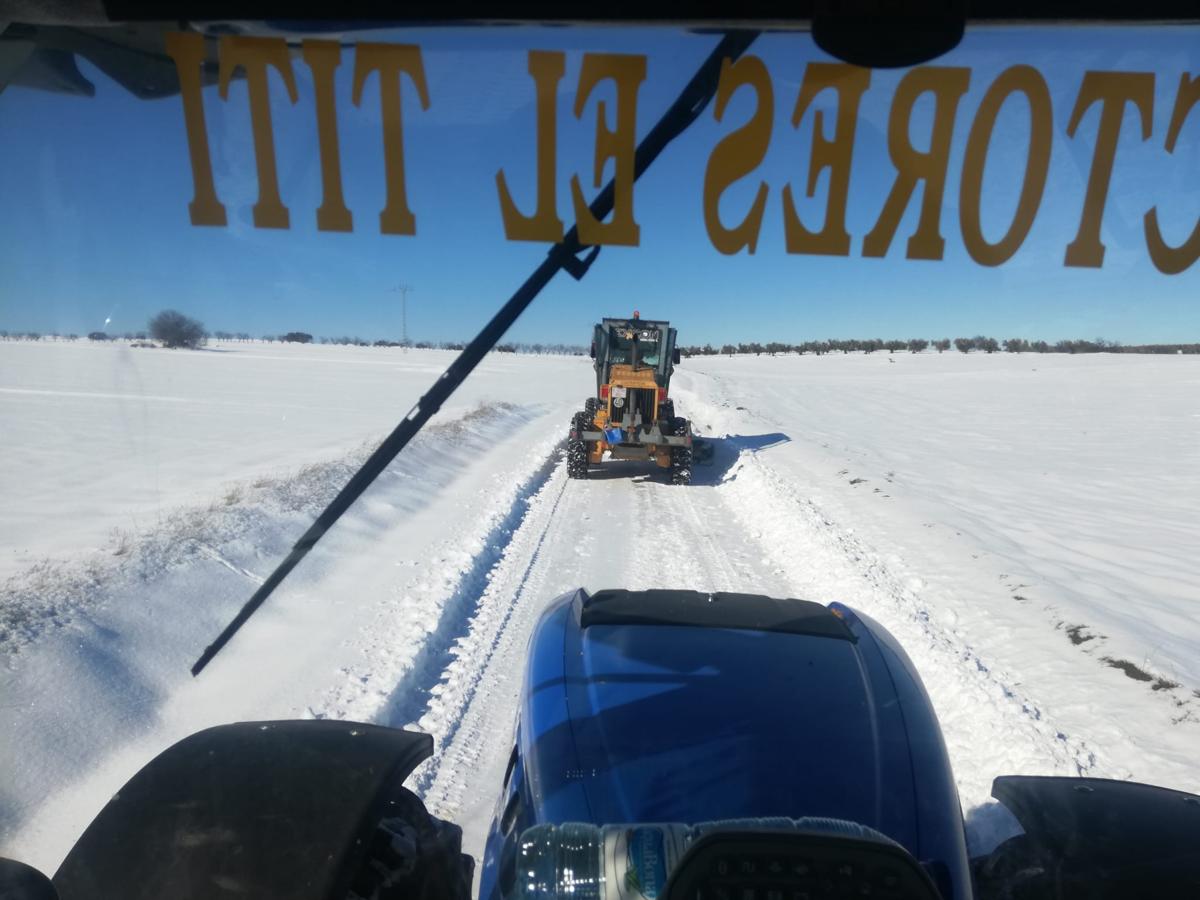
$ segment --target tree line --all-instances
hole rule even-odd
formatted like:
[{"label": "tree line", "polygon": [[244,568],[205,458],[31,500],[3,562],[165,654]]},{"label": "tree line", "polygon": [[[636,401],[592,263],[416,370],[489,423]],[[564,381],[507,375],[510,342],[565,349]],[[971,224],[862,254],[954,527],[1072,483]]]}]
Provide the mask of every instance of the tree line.
[{"label": "tree line", "polygon": [[869,354],[882,351],[920,353],[931,348],[942,354],[952,348],[960,352],[1062,353],[1200,353],[1200,344],[1166,344],[1128,345],[1100,338],[1093,340],[1060,340],[1053,343],[1042,340],[1029,341],[1023,338],[1011,338],[999,341],[991,336],[934,339],[884,340],[880,339],[848,340],[834,339],[796,343],[783,342],[723,344],[719,349],[712,344],[681,346],[680,351],[683,357],[708,356],[806,354],[818,355],[858,352]]},{"label": "tree line", "polygon": [[[153,338],[166,346],[195,347],[205,344],[209,338],[224,342],[298,343],[345,346],[432,349],[462,351],[467,342],[414,340],[402,341],[382,339],[371,341],[358,336],[319,337],[303,332],[293,332],[255,336],[246,332],[215,331],[208,334],[199,323],[179,322],[173,319],[166,326],[146,331],[128,331],[121,333],[92,332],[86,335],[32,332],[12,332],[0,329],[0,341],[38,341],[42,340],[73,341],[84,339],[96,342],[119,340],[144,341]],[[520,354],[586,355],[587,349],[581,345],[561,343],[536,343],[510,342],[496,345],[492,352]]]},{"label": "tree line", "polygon": [[[1126,345],[1105,339],[1045,341],[1011,338],[1000,341],[980,334],[974,337],[896,340],[870,339],[832,339],[799,343],[771,342],[725,343],[718,348],[711,344],[680,346],[680,354],[685,357],[708,356],[806,354],[897,352],[921,353],[931,348],[941,354],[953,348],[959,352],[1062,353],[1075,354],[1096,353],[1200,354],[1200,343]],[[199,347],[211,337],[224,342],[315,343],[325,345],[389,347],[461,351],[466,345],[460,341],[398,341],[382,339],[371,341],[356,336],[320,337],[297,331],[255,337],[246,332],[215,331],[210,335],[198,321],[173,310],[165,310],[149,320],[147,331],[127,331],[120,335],[93,331],[86,336],[89,341],[121,340],[144,341],[150,337],[169,347]],[[509,343],[495,345],[494,352],[585,356],[586,347],[564,343]],[[75,341],[81,339],[78,334],[48,334],[0,330],[0,340],[40,340],[44,337],[58,340]]]}]

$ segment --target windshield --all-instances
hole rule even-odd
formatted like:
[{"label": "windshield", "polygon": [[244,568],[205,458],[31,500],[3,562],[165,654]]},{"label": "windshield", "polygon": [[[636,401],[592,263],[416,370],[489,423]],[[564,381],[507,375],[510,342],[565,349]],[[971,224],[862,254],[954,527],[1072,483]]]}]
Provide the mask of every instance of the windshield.
[{"label": "windshield", "polygon": [[643,331],[615,330],[612,335],[609,351],[609,359],[611,363],[630,364],[636,362],[641,365],[656,367],[660,360],[662,335],[655,331]]},{"label": "windshield", "polygon": [[[482,860],[523,714],[553,689],[566,693],[564,672],[534,678],[529,647],[540,616],[576,589],[660,588],[841,603],[891,635],[877,655],[831,669],[820,652],[801,659],[775,643],[727,662],[731,649],[758,645],[710,637],[656,659],[649,638],[606,646],[603,689],[570,695],[627,709],[570,733],[598,734],[596,744],[568,753],[561,725],[536,736],[539,765],[558,767],[566,793],[582,778],[622,780],[604,761],[637,758],[639,803],[624,781],[604,796],[609,819],[670,788],[656,764],[657,723],[631,714],[678,690],[722,751],[697,745],[725,815],[755,815],[792,795],[740,767],[778,752],[746,747],[747,736],[786,735],[803,746],[805,719],[771,729],[821,679],[867,683],[906,654],[936,715],[968,846],[976,854],[1014,833],[1016,823],[991,796],[996,775],[1073,775],[1200,789],[1200,34],[1195,25],[971,25],[958,46],[929,63],[898,69],[865,69],[821,51],[805,27],[724,41],[724,31],[673,25],[384,27],[236,23],[61,29],[12,23],[0,33],[0,852],[53,872],[94,814],[146,760],[192,731],[272,718],[348,719],[431,734],[435,753],[409,781],[432,814],[464,826],[464,850]],[[843,816],[913,834],[914,810],[883,810],[876,794]],[[454,362],[511,297],[529,307],[494,329],[473,369]],[[610,377],[604,363],[633,363],[635,340],[604,318],[653,320],[635,341],[645,379]],[[190,670],[253,596],[255,611],[193,678]],[[842,722],[807,745],[884,732],[875,719]],[[345,486],[357,492],[309,531]],[[371,456],[395,428],[398,455]],[[837,757],[878,776],[858,750]]]}]

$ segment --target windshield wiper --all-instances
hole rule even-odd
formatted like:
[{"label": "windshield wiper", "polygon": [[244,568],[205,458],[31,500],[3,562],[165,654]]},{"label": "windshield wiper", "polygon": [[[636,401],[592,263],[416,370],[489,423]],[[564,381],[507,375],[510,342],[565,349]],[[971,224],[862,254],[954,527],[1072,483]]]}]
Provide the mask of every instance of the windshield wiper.
[{"label": "windshield wiper", "polygon": [[[200,673],[327,531],[383,471],[452,394],[561,268],[579,281],[597,257],[600,247],[594,246],[581,258],[586,246],[580,243],[577,224],[550,250],[547,257],[443,373],[392,432],[384,440],[296,543],[289,553],[190,669],[194,677]],[[738,59],[760,34],[757,30],[728,31],[665,113],[636,148],[633,178],[635,183],[669,143],[685,131],[707,106],[717,90],[723,59]],[[603,221],[614,208],[615,179],[609,181],[589,206],[590,212],[597,221]]]}]

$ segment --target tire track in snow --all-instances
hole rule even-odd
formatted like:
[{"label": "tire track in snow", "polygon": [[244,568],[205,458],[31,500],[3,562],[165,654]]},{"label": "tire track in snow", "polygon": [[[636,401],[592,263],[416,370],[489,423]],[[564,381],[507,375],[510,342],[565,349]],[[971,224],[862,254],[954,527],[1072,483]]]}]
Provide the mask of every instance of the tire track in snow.
[{"label": "tire track in snow", "polygon": [[565,463],[560,463],[549,482],[531,502],[528,515],[507,550],[505,560],[493,570],[481,611],[469,635],[462,643],[430,705],[416,725],[435,736],[435,754],[414,776],[414,783],[432,813],[464,825],[466,849],[481,858],[483,838],[508,754],[526,659],[526,647],[535,622],[545,608],[562,593],[587,583],[586,571],[595,561],[587,539],[622,544],[621,557],[638,545],[607,529],[595,505],[596,490],[603,492],[608,484],[568,480]]},{"label": "tire track in snow", "polygon": [[[848,529],[840,528],[751,449],[739,448],[726,472],[684,488],[660,483],[652,470],[614,467],[592,481],[569,482],[560,464],[533,497],[496,563],[487,567],[487,582],[466,633],[447,654],[449,663],[427,695],[428,704],[391,723],[417,727],[435,736],[436,754],[415,774],[414,783],[433,813],[464,825],[469,852],[479,853],[508,752],[529,635],[540,611],[561,592],[579,586],[671,587],[759,592],[829,602],[839,599],[883,621],[914,659],[938,713],[963,800],[968,809],[989,803],[991,777],[1007,772],[1050,771],[1061,774],[1107,774],[1089,743],[1059,731],[1028,696],[936,618],[908,573],[896,571]],[[612,573],[604,584],[588,583],[595,570],[578,552],[590,539],[613,563],[600,570]],[[971,830],[978,845],[989,841],[988,831],[1006,827],[989,809],[976,814]]]},{"label": "tire track in snow", "polygon": [[[665,482],[665,475],[652,467],[607,462],[600,478],[570,482],[561,466],[536,498],[502,562],[494,570],[479,615],[416,727],[435,736],[435,756],[415,775],[414,782],[431,812],[464,826],[466,850],[479,855],[509,751],[529,638],[538,616],[558,595],[578,587],[676,587],[703,590],[745,590],[744,562],[758,552],[758,547],[722,530],[727,518],[711,486],[680,487]],[[783,582],[773,574],[754,581],[753,588],[778,593],[784,590]]]},{"label": "tire track in snow", "polygon": [[[1100,763],[1090,742],[1060,731],[1008,673],[998,669],[947,624],[901,560],[885,560],[849,529],[832,522],[794,483],[773,470],[758,451],[731,443],[724,449],[726,465],[686,489],[665,484],[645,470],[607,462],[604,477],[569,484],[561,467],[547,481],[489,575],[478,613],[422,713],[409,719],[436,737],[437,753],[417,774],[416,783],[432,812],[464,825],[468,850],[478,854],[507,756],[525,658],[523,652],[537,614],[562,591],[579,586],[672,587],[760,592],[829,602],[839,599],[882,621],[912,656],[937,710],[976,847],[988,843],[1006,824],[989,801],[991,777],[1008,772],[1125,776]],[[605,583],[588,583],[597,570],[577,553],[589,543],[612,562],[601,569]],[[689,397],[694,415],[710,405]],[[710,409],[711,421],[720,421],[720,410]]]},{"label": "tire track in snow", "polygon": [[383,711],[376,720],[392,727],[403,727],[421,716],[443,675],[455,658],[455,647],[466,637],[481,613],[494,570],[508,554],[510,546],[519,533],[533,499],[547,484],[560,460],[566,441],[562,441],[546,458],[536,472],[521,485],[507,511],[483,539],[483,550],[475,556],[452,594],[443,605],[437,626],[429,635],[415,656],[407,673],[396,684]]},{"label": "tire track in snow", "polygon": [[[566,483],[565,471],[560,467],[552,481],[545,485],[537,502],[540,508],[529,517],[528,526],[520,536],[520,546],[510,544],[511,556],[495,570],[486,597],[480,601],[484,609],[472,624],[472,634],[465,635],[454,654],[456,665],[449,666],[418,724],[424,729],[437,725],[439,747],[449,747],[454,743],[481,688],[485,696],[492,692],[495,683],[483,677],[507,638],[513,633],[509,626],[513,617],[526,610],[521,603],[526,599],[535,600],[540,579],[530,578],[549,534],[549,526],[561,500]],[[440,767],[431,766],[416,779],[416,787],[423,794],[427,792]],[[510,587],[515,583],[518,587],[510,603]],[[478,743],[467,741],[466,747],[478,747]],[[529,612],[540,614],[540,607]]]},{"label": "tire track in snow", "polygon": [[[603,474],[588,481],[568,481],[561,464],[529,502],[527,510],[488,576],[476,614],[450,653],[450,662],[428,694],[429,703],[409,720],[435,737],[436,753],[414,778],[431,812],[462,824],[467,851],[479,855],[509,752],[528,639],[537,616],[558,594],[575,587],[672,587],[759,592],[829,602],[839,599],[882,621],[914,660],[937,711],[964,806],[973,850],[983,850],[1012,826],[990,798],[991,778],[1007,773],[1129,777],[1130,773],[1104,759],[1091,739],[1062,730],[1017,679],[957,631],[954,610],[940,607],[936,596],[899,556],[885,556],[848,527],[834,521],[804,493],[804,484],[771,468],[770,454],[731,440],[718,467],[699,470],[696,483],[686,489],[661,483],[661,473],[634,464],[605,462]],[[719,425],[727,414],[690,391],[681,390],[688,413]]]},{"label": "tire track in snow", "polygon": [[469,628],[489,578],[489,570],[498,563],[519,527],[529,502],[551,477],[563,444],[556,436],[540,441],[533,437],[533,449],[517,469],[497,475],[493,483],[501,487],[492,503],[467,518],[479,524],[476,533],[465,532],[446,541],[426,558],[409,564],[414,566],[399,583],[396,595],[381,602],[375,620],[363,630],[358,642],[363,652],[364,663],[340,670],[341,679],[306,711],[311,717],[349,719],[401,726],[419,715],[450,659],[453,646]]}]

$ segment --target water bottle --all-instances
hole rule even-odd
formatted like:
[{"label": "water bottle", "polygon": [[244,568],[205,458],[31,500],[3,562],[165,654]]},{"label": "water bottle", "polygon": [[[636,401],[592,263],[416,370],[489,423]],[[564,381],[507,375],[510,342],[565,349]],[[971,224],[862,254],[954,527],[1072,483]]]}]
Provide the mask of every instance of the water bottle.
[{"label": "water bottle", "polygon": [[674,823],[599,826],[577,823],[539,825],[522,833],[519,843],[516,864],[517,897],[528,900],[655,900],[665,888],[667,878],[689,843],[692,829],[686,825]]},{"label": "water bottle", "polygon": [[776,818],[732,819],[689,825],[677,823],[634,824],[597,826],[590,824],[537,825],[527,830],[518,838],[515,897],[521,900],[657,900],[676,864],[695,840],[717,831],[799,830],[893,843],[889,838],[866,826],[842,820],[810,817],[802,819]]}]

